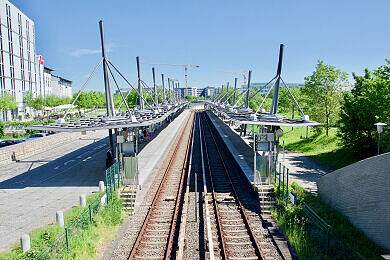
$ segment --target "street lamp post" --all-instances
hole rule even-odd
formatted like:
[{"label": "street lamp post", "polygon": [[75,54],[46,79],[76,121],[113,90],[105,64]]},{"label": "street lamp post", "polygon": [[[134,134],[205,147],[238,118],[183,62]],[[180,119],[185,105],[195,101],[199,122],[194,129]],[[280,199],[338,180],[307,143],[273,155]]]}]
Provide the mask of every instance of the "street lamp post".
[{"label": "street lamp post", "polygon": [[380,153],[380,138],[382,131],[383,133],[383,128],[386,124],[387,126],[387,124],[379,122],[380,123],[377,123],[373,124],[377,126],[378,138],[378,156]]}]

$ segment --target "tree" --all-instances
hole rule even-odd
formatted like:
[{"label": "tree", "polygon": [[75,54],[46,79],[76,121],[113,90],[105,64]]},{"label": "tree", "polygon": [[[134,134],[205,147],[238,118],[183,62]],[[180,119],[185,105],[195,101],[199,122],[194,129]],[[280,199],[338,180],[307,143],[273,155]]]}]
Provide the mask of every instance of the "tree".
[{"label": "tree", "polygon": [[39,111],[43,109],[44,104],[44,100],[42,96],[40,95],[38,96],[34,99],[31,107],[36,110]]},{"label": "tree", "polygon": [[0,109],[3,110],[9,110],[16,109],[17,107],[17,105],[15,97],[10,94],[9,94],[6,90],[0,98]]},{"label": "tree", "polygon": [[[389,108],[390,100],[390,71],[389,67],[390,61],[386,59],[387,65],[381,66],[372,73],[366,68],[363,76],[359,76],[353,73],[353,77],[355,81],[354,86],[350,93],[344,94],[344,102],[341,108],[340,115],[340,135],[343,146],[351,149],[357,156],[366,157],[376,154],[377,146],[377,133],[374,124],[380,121],[385,123],[390,124],[390,112]],[[384,131],[381,146],[386,149],[390,146],[389,133]]]},{"label": "tree", "polygon": [[328,136],[330,125],[336,123],[338,118],[342,97],[341,91],[342,87],[346,85],[347,81],[347,74],[331,65],[324,64],[323,61],[318,61],[315,70],[311,76],[305,77],[305,85],[302,89],[302,93],[305,99],[306,109],[314,120],[325,124],[326,134]]},{"label": "tree", "polygon": [[34,97],[32,92],[31,91],[27,91],[26,93],[25,91],[24,98],[23,102],[26,104],[27,107],[33,107],[34,101]]}]

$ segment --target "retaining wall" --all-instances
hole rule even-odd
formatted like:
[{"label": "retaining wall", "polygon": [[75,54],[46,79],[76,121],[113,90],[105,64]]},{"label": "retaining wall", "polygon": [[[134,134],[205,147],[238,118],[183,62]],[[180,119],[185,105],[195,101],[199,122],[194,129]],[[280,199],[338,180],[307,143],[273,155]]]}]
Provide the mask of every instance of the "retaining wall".
[{"label": "retaining wall", "polygon": [[33,155],[60,145],[68,141],[75,140],[81,136],[81,132],[69,132],[65,133],[59,133],[45,137],[35,139],[35,140],[28,141],[18,144],[11,145],[6,147],[0,148],[0,165],[4,165],[10,163],[12,160],[12,155],[14,151],[15,153],[16,159],[21,159],[21,158]]},{"label": "retaining wall", "polygon": [[390,251],[390,153],[372,157],[355,163],[328,174],[320,179],[318,183],[319,193],[322,199],[332,207],[348,218],[351,223],[362,231],[373,241],[382,247]]}]

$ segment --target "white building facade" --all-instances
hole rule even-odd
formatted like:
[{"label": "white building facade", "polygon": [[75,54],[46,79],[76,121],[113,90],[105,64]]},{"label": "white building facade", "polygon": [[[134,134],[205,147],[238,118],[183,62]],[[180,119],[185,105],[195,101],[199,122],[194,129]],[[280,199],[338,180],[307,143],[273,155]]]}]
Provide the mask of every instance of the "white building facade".
[{"label": "white building facade", "polygon": [[53,95],[60,97],[72,97],[72,85],[71,87],[72,81],[68,80],[58,76],[52,75],[51,76],[51,86]]},{"label": "white building facade", "polygon": [[0,94],[3,96],[6,92],[15,97],[17,104],[17,108],[11,111],[1,111],[0,120],[10,120],[26,113],[26,109],[23,103],[25,93],[29,91],[36,95],[37,91],[36,79],[35,52],[35,35],[34,22],[27,16],[9,1],[5,0],[0,0],[0,89]]}]

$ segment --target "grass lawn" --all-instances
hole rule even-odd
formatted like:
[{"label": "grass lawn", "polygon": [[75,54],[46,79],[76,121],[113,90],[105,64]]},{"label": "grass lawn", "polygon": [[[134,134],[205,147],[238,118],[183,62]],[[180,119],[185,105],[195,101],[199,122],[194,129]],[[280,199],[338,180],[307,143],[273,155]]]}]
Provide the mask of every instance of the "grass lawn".
[{"label": "grass lawn", "polygon": [[302,127],[297,127],[293,129],[290,127],[283,127],[284,135],[280,139],[280,143],[285,145],[285,150],[300,152],[334,169],[338,169],[358,161],[358,159],[354,158],[351,152],[340,145],[340,138],[336,134],[338,130],[336,129],[329,129],[329,136],[326,136],[324,128],[319,134],[309,127],[308,138],[306,138],[306,128]]}]

